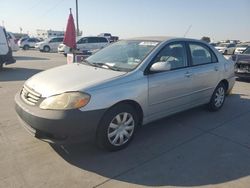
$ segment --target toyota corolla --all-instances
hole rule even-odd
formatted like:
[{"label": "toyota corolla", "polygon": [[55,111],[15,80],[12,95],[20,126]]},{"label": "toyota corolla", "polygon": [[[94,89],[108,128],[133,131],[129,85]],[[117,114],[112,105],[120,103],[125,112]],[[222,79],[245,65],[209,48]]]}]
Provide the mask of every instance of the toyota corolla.
[{"label": "toyota corolla", "polygon": [[201,105],[206,104],[211,111],[217,111],[222,107],[227,93],[231,90],[235,82],[233,62],[224,58],[215,48],[204,42],[197,40],[182,38],[154,37],[145,37],[119,41],[101,50],[80,63],[68,64],[39,73],[27,80],[15,97],[17,114],[26,129],[39,139],[55,143],[61,143],[80,136],[85,139],[95,138],[98,145],[108,150],[118,150],[127,146],[134,136],[138,127],[166,116]]}]

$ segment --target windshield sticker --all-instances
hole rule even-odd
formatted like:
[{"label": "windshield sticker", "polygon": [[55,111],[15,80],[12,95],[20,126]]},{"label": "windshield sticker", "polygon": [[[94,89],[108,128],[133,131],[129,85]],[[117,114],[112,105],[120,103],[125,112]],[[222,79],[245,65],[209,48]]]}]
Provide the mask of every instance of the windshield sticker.
[{"label": "windshield sticker", "polygon": [[157,42],[153,42],[146,41],[139,43],[139,45],[146,46],[155,46],[159,43]]}]

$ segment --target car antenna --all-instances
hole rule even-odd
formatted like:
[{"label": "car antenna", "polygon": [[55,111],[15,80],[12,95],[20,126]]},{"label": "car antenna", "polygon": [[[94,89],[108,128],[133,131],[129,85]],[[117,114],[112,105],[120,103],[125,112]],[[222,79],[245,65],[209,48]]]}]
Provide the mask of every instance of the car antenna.
[{"label": "car antenna", "polygon": [[191,30],[192,26],[193,25],[189,25],[189,26],[184,34],[183,38],[184,36],[184,39],[190,30]]}]

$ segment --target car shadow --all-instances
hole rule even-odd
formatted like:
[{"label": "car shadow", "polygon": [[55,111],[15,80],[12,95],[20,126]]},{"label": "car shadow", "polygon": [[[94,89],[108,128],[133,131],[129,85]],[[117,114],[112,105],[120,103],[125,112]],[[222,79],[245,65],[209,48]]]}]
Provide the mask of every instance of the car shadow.
[{"label": "car shadow", "polygon": [[18,61],[28,61],[41,60],[41,61],[50,60],[47,58],[36,57],[28,56],[14,56],[14,58]]},{"label": "car shadow", "polygon": [[[226,103],[225,108],[215,113],[209,113],[204,106],[192,109],[157,121],[144,126],[138,131],[136,136],[133,141],[126,149],[115,152],[108,152],[98,149],[93,142],[64,145],[50,145],[65,161],[81,169],[96,173],[109,179],[146,186],[196,186],[218,184],[249,176],[250,172],[249,160],[245,158],[237,148],[230,145],[225,141],[207,133],[207,131],[203,131],[198,128],[193,128],[192,124],[201,124],[202,128],[207,129],[211,129],[211,124],[215,124],[213,129],[217,127],[222,123],[215,119],[220,115],[228,113],[227,118],[233,115],[237,110],[236,103],[245,104],[250,107],[250,100],[243,98],[238,94],[232,94]],[[178,124],[179,120],[185,121]],[[149,163],[155,164],[151,167]],[[195,121],[195,117],[200,120]],[[249,150],[247,150],[248,156],[249,158]]]},{"label": "car shadow", "polygon": [[3,81],[19,81],[26,80],[35,74],[44,70],[38,69],[22,68],[7,67],[3,67],[3,68],[0,72],[0,82]]}]

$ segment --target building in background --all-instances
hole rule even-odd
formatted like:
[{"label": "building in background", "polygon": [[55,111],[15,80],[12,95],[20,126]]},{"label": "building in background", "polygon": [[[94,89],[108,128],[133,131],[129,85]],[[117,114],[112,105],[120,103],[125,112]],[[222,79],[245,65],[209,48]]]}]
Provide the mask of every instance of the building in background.
[{"label": "building in background", "polygon": [[65,31],[64,33],[64,31],[60,31],[48,30],[37,29],[36,32],[37,30],[37,37],[40,38],[44,39],[52,37],[63,36],[64,36]]}]

